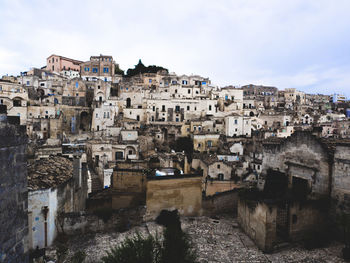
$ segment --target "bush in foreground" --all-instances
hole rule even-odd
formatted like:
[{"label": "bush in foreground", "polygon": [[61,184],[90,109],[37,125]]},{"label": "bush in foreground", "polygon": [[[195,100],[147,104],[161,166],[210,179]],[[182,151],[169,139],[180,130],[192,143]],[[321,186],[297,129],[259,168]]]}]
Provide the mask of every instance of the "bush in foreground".
[{"label": "bush in foreground", "polygon": [[176,211],[162,211],[155,222],[166,227],[163,233],[163,239],[161,242],[156,235],[155,239],[152,235],[145,237],[138,233],[133,238],[128,238],[120,245],[113,248],[107,252],[107,256],[103,257],[102,260],[105,263],[196,263],[197,256],[192,246],[189,236],[181,230],[181,223],[179,219],[178,212]]}]

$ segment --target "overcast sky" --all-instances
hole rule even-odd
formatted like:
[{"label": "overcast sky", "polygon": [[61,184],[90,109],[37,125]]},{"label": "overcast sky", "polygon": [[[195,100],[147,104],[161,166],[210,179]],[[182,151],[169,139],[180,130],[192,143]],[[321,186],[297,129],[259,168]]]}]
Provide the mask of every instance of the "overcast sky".
[{"label": "overcast sky", "polygon": [[178,74],[198,74],[211,78],[212,82],[220,86],[253,84],[272,85],[280,89],[295,88],[311,93],[344,93],[350,97],[350,0],[218,0],[174,0],[122,1],[86,0],[82,1],[62,0],[0,0],[0,75],[9,74],[17,74],[30,68],[45,66],[48,55],[55,54],[85,61],[89,60],[90,55],[112,55],[123,70],[135,65],[140,57],[145,65],[153,64],[163,66]]}]

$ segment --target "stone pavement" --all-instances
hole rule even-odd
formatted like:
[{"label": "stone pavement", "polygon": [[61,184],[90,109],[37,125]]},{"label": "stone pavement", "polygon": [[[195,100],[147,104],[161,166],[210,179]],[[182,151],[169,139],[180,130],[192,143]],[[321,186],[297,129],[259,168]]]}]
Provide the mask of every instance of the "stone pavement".
[{"label": "stone pavement", "polygon": [[[216,219],[206,217],[186,218],[182,218],[182,227],[190,236],[195,244],[200,263],[210,263],[218,262],[222,263],[237,262],[249,262],[256,263],[265,262],[281,263],[283,262],[328,263],[344,262],[340,259],[342,244],[335,243],[326,248],[310,250],[306,250],[297,245],[282,250],[272,254],[263,254],[246,235],[239,229],[235,220],[228,216],[221,216]],[[123,233],[103,233],[82,235],[72,238],[69,242],[69,250],[70,256],[75,252],[82,249],[87,255],[86,262],[99,262],[99,260],[109,248],[118,244],[127,236],[133,235],[137,230],[143,234],[154,234],[162,232],[162,227],[150,222]]]}]

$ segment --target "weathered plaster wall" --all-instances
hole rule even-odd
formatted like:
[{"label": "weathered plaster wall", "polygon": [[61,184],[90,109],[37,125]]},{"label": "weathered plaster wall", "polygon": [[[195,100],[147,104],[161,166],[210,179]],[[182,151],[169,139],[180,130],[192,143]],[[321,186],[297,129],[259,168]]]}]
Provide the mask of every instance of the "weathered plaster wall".
[{"label": "weathered plaster wall", "polygon": [[317,195],[329,195],[330,191],[330,170],[329,157],[326,148],[314,137],[310,133],[304,132],[295,132],[293,135],[282,142],[278,144],[264,144],[262,168],[264,174],[270,168],[284,172],[288,175],[299,177],[310,181],[312,185],[312,194]]},{"label": "weathered plaster wall", "polygon": [[314,231],[322,229],[325,229],[326,225],[325,226],[326,220],[326,214],[321,212],[321,210],[317,209],[314,205],[310,204],[305,204],[301,205],[300,203],[295,203],[290,206],[289,211],[289,223],[290,221],[289,230],[289,238],[294,241],[300,240]]},{"label": "weathered plaster wall", "polygon": [[202,203],[203,215],[210,216],[212,216],[223,213],[237,214],[238,200],[238,194],[237,190],[233,190],[225,192],[224,192],[210,196],[204,197],[202,201]]},{"label": "weathered plaster wall", "polygon": [[341,210],[348,213],[350,212],[350,146],[344,146],[340,145],[336,147],[334,158],[333,174],[332,183],[332,197],[335,202],[335,207],[337,211]]},{"label": "weathered plaster wall", "polygon": [[256,206],[251,206],[244,200],[240,199],[238,202],[238,222],[245,232],[256,244],[261,250],[266,251],[271,251],[273,247],[274,240],[275,234],[275,225],[273,220],[276,216],[277,208],[270,209],[265,203],[256,203]]},{"label": "weathered plaster wall", "polygon": [[146,218],[151,219],[156,217],[162,209],[172,210],[177,209],[181,215],[190,216],[197,216],[201,214],[202,198],[202,181],[201,177],[180,177],[182,178],[170,179],[162,179],[148,180],[147,185],[146,201],[147,213]]}]

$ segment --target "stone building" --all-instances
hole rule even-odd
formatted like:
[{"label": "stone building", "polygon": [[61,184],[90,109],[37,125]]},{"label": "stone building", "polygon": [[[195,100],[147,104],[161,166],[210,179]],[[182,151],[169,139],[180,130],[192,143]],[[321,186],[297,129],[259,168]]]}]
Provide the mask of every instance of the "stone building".
[{"label": "stone building", "polygon": [[53,72],[69,71],[71,70],[79,72],[80,68],[80,63],[81,65],[82,61],[76,60],[69,58],[53,54],[46,59],[47,61],[46,70]]},{"label": "stone building", "polygon": [[314,137],[311,132],[295,131],[292,136],[285,139],[274,138],[266,140],[263,145],[262,176],[265,180],[260,180],[263,191],[248,194],[241,197],[238,208],[238,219],[242,227],[263,251],[271,251],[281,242],[302,240],[306,235],[324,228],[329,228],[328,223],[332,221],[334,226],[335,215],[350,211],[350,206],[348,201],[350,182],[348,174],[350,159],[350,142],[343,140],[324,140]]},{"label": "stone building", "polygon": [[0,183],[0,199],[2,210],[0,214],[0,262],[28,262],[28,219],[27,215],[28,209],[28,204],[27,200],[28,196],[27,183],[26,151],[27,143],[27,137],[24,130],[18,125],[10,124],[16,118],[15,122],[19,123],[18,117],[6,117],[6,105],[0,105]]},{"label": "stone building", "polygon": [[84,62],[80,64],[80,74],[83,79],[88,80],[95,80],[100,79],[106,81],[112,81],[112,77],[114,76],[115,67],[115,63],[112,56],[101,55],[99,56],[92,56],[90,57],[90,61]]},{"label": "stone building", "polygon": [[87,168],[85,158],[79,158],[82,156],[77,156],[72,160],[59,156],[51,156],[48,158],[38,160],[28,166],[28,210],[29,234],[29,248],[34,249],[37,247],[42,248],[48,247],[52,244],[60,230],[60,213],[77,212],[85,210],[85,204],[87,196]]}]

